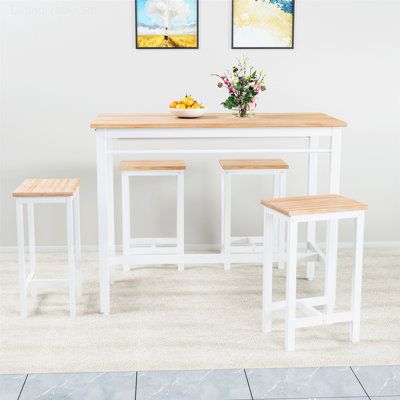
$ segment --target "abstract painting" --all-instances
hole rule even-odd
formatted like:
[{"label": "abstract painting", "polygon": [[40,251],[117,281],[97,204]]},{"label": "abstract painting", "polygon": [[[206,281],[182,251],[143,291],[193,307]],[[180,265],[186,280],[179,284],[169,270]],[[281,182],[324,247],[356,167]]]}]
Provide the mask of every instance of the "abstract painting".
[{"label": "abstract painting", "polygon": [[288,49],[293,48],[294,36],[294,0],[232,0],[232,48],[273,48]]},{"label": "abstract painting", "polygon": [[135,4],[136,40],[136,48],[141,49],[167,49],[176,48],[189,49],[198,48],[198,0],[136,0]]}]

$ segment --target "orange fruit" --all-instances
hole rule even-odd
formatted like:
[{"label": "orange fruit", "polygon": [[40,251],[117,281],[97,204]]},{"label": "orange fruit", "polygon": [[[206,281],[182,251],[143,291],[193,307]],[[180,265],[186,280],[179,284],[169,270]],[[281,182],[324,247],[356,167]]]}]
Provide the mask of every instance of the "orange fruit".
[{"label": "orange fruit", "polygon": [[176,108],[176,107],[178,103],[177,101],[172,101],[169,106],[169,108]]}]

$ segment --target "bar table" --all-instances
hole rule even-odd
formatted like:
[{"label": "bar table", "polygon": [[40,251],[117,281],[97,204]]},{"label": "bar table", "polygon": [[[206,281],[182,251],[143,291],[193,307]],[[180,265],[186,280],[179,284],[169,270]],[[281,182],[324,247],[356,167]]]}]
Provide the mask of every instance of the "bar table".
[{"label": "bar table", "polygon": [[[198,154],[206,155],[215,154],[235,154],[302,153],[308,156],[308,195],[317,194],[318,168],[318,156],[322,153],[330,153],[330,163],[329,192],[333,194],[339,194],[340,188],[341,142],[342,128],[347,126],[346,122],[321,113],[302,113],[258,114],[252,118],[239,118],[229,114],[214,114],[210,113],[195,119],[181,119],[169,114],[101,114],[90,124],[96,135],[97,164],[98,215],[100,284],[100,312],[106,314],[110,313],[110,267],[117,264],[177,264],[181,262],[195,264],[224,263],[224,254],[185,254],[181,256],[175,254],[157,255],[117,255],[115,250],[114,227],[114,157],[124,155],[151,155],[154,159],[157,155]],[[239,139],[252,139],[283,138],[293,141],[290,147],[247,148],[237,149],[230,145],[230,140]],[[153,145],[153,149],[117,149],[114,144],[120,140],[146,141]],[[230,262],[261,262],[262,254],[232,254]],[[310,222],[307,229],[307,242],[315,242],[315,222]],[[314,279],[314,263],[310,261],[307,265],[307,279]],[[319,139],[328,136],[330,144],[327,148],[321,148]],[[165,146],[165,141],[178,141],[182,144],[176,148]],[[194,139],[204,141],[208,148],[193,146]],[[212,143],[218,139],[223,139],[223,148],[215,148]],[[306,146],[298,144],[301,138],[308,140]],[[157,148],[157,140],[161,144]]]}]

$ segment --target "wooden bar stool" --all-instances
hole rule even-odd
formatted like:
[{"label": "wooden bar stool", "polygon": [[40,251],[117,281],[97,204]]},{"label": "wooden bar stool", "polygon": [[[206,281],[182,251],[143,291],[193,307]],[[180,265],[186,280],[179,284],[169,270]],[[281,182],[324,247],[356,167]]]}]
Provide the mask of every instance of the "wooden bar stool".
[{"label": "wooden bar stool", "polygon": [[[337,195],[318,196],[292,197],[269,200],[265,199],[260,202],[264,205],[264,247],[262,324],[264,333],[271,331],[271,313],[276,310],[284,308],[286,312],[285,347],[288,352],[295,349],[295,329],[304,327],[342,322],[352,322],[352,330],[351,337],[353,342],[359,342],[363,251],[364,215],[368,205]],[[298,223],[327,221],[326,254],[322,252],[315,243],[308,243],[307,249],[311,249],[303,256],[303,260],[318,261],[325,266],[325,291],[324,296],[296,299],[296,278],[298,255],[297,251]],[[355,219],[354,255],[353,266],[351,312],[334,312],[336,292],[337,253],[338,241],[338,221],[344,219]],[[276,216],[287,225],[286,301],[272,302],[272,281],[273,231],[271,224]],[[295,317],[297,309],[307,316],[299,318]],[[318,311],[314,306],[325,306],[324,313]]]},{"label": "wooden bar stool", "polygon": [[[31,294],[36,293],[37,288],[50,288],[69,287],[69,304],[71,317],[76,317],[76,298],[82,294],[81,271],[80,221],[79,208],[79,189],[80,183],[79,179],[27,179],[12,193],[16,200],[16,212],[19,268],[21,317],[27,317],[27,297],[28,289],[31,289]],[[69,270],[67,279],[35,279],[36,257],[34,223],[34,204],[51,203],[65,204],[67,211],[67,233]],[[27,208],[28,233],[29,245],[29,273],[27,276],[25,265],[24,210],[24,204]]]},{"label": "wooden bar stool", "polygon": [[[184,253],[184,173],[186,166],[184,160],[130,160],[120,162],[120,167],[122,183],[122,214],[123,236],[123,255],[136,254],[177,254],[183,257]],[[177,231],[176,238],[132,238],[131,233],[130,202],[130,192],[129,177],[133,176],[176,176],[177,180],[177,220],[176,218]],[[182,262],[177,264],[180,271],[184,270],[184,263]],[[129,271],[130,267],[125,264],[124,271]]]},{"label": "wooden bar stool", "polygon": [[[230,259],[231,253],[261,253],[263,248],[262,245],[263,241],[263,237],[232,237],[231,234],[231,177],[234,175],[273,175],[273,198],[282,197],[286,195],[286,177],[288,166],[282,159],[240,159],[238,160],[220,160],[221,174],[221,252],[224,256],[224,269],[229,271],[231,264]],[[280,227],[277,219],[274,223],[276,236],[276,244],[279,254],[284,254],[285,239],[284,222]],[[279,262],[279,268],[283,268],[283,262]]]}]

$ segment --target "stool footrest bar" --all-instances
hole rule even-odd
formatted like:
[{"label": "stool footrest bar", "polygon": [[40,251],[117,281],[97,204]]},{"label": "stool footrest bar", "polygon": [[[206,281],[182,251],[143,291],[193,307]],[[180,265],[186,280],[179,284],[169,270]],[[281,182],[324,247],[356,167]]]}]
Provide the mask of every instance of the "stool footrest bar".
[{"label": "stool footrest bar", "polygon": [[296,318],[295,323],[295,327],[298,328],[313,326],[320,325],[331,324],[343,322],[349,322],[353,320],[352,313],[350,312],[342,312],[338,313],[334,313],[329,315],[314,316],[301,318]]},{"label": "stool footrest bar", "polygon": [[319,311],[317,310],[312,306],[306,303],[299,301],[297,301],[297,306],[301,312],[302,312],[308,316],[311,317],[320,316],[324,315]]},{"label": "stool footrest bar", "polygon": [[29,286],[32,282],[34,275],[34,270],[33,272],[32,270],[26,278],[25,283],[25,288],[28,288]]},{"label": "stool footrest bar", "polygon": [[127,255],[151,255],[166,254],[164,255],[173,254],[177,254],[178,252],[178,248],[175,244],[175,246],[143,246],[131,247],[128,251]]},{"label": "stool footrest bar", "polygon": [[235,243],[242,244],[253,245],[257,244],[262,245],[263,243],[263,237],[259,236],[243,236],[238,237],[231,237],[231,242],[233,246]]},{"label": "stool footrest bar", "polygon": [[133,246],[153,245],[157,246],[168,245],[172,245],[177,243],[177,239],[173,237],[169,238],[131,238],[130,241],[130,245]]},{"label": "stool footrest bar", "polygon": [[310,306],[316,306],[325,305],[327,301],[325,296],[320,296],[316,297],[312,297],[299,299],[297,301],[307,305]]},{"label": "stool footrest bar", "polygon": [[317,253],[309,252],[300,252],[298,253],[297,262],[299,263],[303,263],[316,261],[317,262],[319,261],[319,257]]},{"label": "stool footrest bar", "polygon": [[316,244],[317,243],[312,242],[308,242],[308,249],[318,254],[318,260],[324,267],[326,264],[326,256]]},{"label": "stool footrest bar", "polygon": [[[303,310],[307,309],[308,310],[313,307],[318,306],[325,305],[326,303],[326,297],[324,296],[320,296],[316,297],[311,297],[307,298],[297,299],[296,304]],[[273,302],[271,308],[272,308],[272,312],[275,311],[285,308],[286,304],[286,300],[282,300],[282,301]],[[321,313],[319,311],[314,309],[313,313],[315,315],[314,311],[319,314]]]}]

